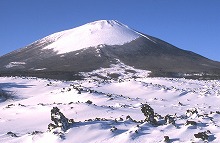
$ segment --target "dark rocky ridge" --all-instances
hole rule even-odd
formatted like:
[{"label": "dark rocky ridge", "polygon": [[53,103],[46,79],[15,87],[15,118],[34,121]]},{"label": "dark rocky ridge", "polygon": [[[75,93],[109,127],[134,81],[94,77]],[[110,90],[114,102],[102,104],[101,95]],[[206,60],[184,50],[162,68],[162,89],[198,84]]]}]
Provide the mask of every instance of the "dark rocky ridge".
[{"label": "dark rocky ridge", "polygon": [[[0,57],[0,75],[3,76],[8,75],[6,76],[14,75],[33,76],[49,78],[62,79],[66,79],[70,80],[74,79],[78,79],[82,78],[77,75],[78,72],[88,72],[97,69],[101,67],[109,67],[110,64],[116,63],[116,59],[118,59],[122,62],[128,65],[136,68],[148,70],[152,71],[151,76],[181,77],[182,77],[187,73],[191,74],[198,73],[204,73],[203,78],[212,78],[216,79],[220,77],[220,63],[206,58],[193,52],[182,50],[168,43],[157,38],[153,37],[147,35],[150,39],[143,37],[137,39],[123,45],[117,45],[111,46],[105,45],[102,47],[91,47],[76,51],[71,52],[64,54],[58,54],[52,50],[48,50],[42,49],[47,45],[52,43],[54,41],[44,41],[40,40],[31,44],[25,48],[23,48]],[[11,62],[24,62],[27,64],[23,64],[9,68],[5,68]],[[97,54],[97,48],[100,51]],[[191,76],[192,79],[195,76]],[[199,78],[196,75],[195,78]],[[45,70],[38,70],[43,69]]]}]

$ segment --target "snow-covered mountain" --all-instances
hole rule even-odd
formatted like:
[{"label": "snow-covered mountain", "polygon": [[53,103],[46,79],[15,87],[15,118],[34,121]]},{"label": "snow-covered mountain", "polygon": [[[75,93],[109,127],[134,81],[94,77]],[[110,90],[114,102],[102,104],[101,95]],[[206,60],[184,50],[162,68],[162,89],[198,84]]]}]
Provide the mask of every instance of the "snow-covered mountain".
[{"label": "snow-covered mountain", "polygon": [[58,53],[58,54],[62,54],[83,49],[83,48],[94,47],[101,45],[122,45],[136,39],[142,35],[138,34],[139,33],[131,29],[127,26],[122,24],[117,21],[113,20],[99,20],[101,21],[97,21],[89,23],[79,27],[64,31],[53,34],[43,39],[43,40],[56,41],[42,49],[52,49]]},{"label": "snow-covered mountain", "polygon": [[64,79],[71,79],[80,78],[77,73],[95,70],[101,68],[108,67],[112,64],[116,64],[119,61],[127,65],[137,68],[151,71],[151,76],[177,76],[179,77],[195,75],[203,75],[216,78],[220,76],[220,63],[211,60],[189,51],[182,50],[166,42],[154,37],[138,32],[119,22],[114,20],[102,20],[93,22],[71,29],[52,34],[27,46],[0,57],[0,75],[24,75]]}]

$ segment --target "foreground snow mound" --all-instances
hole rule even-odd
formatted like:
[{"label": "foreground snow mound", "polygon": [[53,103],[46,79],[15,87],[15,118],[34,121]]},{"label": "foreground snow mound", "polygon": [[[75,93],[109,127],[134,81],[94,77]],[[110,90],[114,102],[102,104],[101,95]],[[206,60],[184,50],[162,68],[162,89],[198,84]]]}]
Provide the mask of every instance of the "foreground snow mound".
[{"label": "foreground snow mound", "polygon": [[[113,65],[108,69],[102,69],[88,73],[80,73],[87,77],[79,81],[59,81],[29,77],[0,77],[0,86],[4,91],[13,92],[17,99],[3,100],[0,104],[0,142],[15,143],[28,143],[32,142],[37,143],[47,142],[56,143],[68,143],[72,142],[83,143],[112,143],[129,143],[138,142],[142,143],[151,142],[212,142],[216,143],[220,142],[220,109],[219,105],[220,99],[220,81],[216,80],[207,81],[169,78],[149,78],[144,74],[138,77],[139,70],[122,65]],[[52,119],[54,128],[47,128]],[[111,73],[119,73],[117,77],[112,77]]]},{"label": "foreground snow mound", "polygon": [[101,20],[93,22],[81,26],[79,27],[64,31],[53,34],[43,39],[43,40],[52,41],[54,42],[43,49],[52,49],[60,54],[67,53],[73,51],[79,50],[85,48],[94,47],[104,45],[122,45],[136,39],[141,36],[141,35],[131,29],[127,26],[115,20]]}]

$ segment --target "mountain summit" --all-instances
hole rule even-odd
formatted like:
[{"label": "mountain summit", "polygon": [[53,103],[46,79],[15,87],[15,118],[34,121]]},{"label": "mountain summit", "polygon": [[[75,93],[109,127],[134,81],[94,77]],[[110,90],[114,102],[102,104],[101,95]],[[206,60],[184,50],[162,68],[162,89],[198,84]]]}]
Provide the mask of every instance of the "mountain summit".
[{"label": "mountain summit", "polygon": [[56,41],[51,44],[45,47],[44,49],[52,49],[60,54],[67,53],[73,51],[80,50],[84,48],[93,47],[100,45],[122,45],[138,38],[140,35],[139,33],[131,29],[127,26],[117,21],[113,20],[99,20],[101,21],[97,21],[86,24],[79,27],[64,31],[53,34],[45,38],[45,40]]},{"label": "mountain summit", "polygon": [[18,75],[33,76],[62,79],[74,79],[79,72],[87,72],[101,68],[106,68],[113,64],[117,64],[121,62],[132,67],[151,71],[151,76],[168,76],[183,77],[195,75],[199,77],[220,77],[220,63],[208,59],[198,54],[180,49],[166,42],[154,37],[138,32],[119,22],[114,20],[99,20],[71,29],[52,34],[27,46],[0,57],[0,75]]}]

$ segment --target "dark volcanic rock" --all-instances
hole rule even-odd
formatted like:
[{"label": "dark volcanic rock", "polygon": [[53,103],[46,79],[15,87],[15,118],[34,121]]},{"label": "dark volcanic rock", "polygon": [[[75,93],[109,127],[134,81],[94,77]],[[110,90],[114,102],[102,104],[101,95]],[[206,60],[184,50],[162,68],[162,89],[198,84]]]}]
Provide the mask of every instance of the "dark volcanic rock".
[{"label": "dark volcanic rock", "polygon": [[65,131],[69,128],[70,124],[68,121],[70,120],[68,119],[64,116],[62,112],[60,112],[60,111],[57,107],[53,107],[53,109],[51,111],[51,119],[55,124],[50,123],[48,126],[49,131],[50,130],[54,129],[58,127],[61,127],[62,130]]},{"label": "dark volcanic rock", "polygon": [[152,124],[156,124],[157,123],[155,119],[154,120],[155,113],[154,115],[154,110],[147,104],[143,104],[141,108],[142,113],[144,114],[146,118],[145,117],[145,121]]},{"label": "dark volcanic rock", "polygon": [[195,134],[193,135],[197,138],[201,138],[203,140],[208,140],[209,136],[209,134],[208,136],[206,132],[199,132],[198,134]]}]

